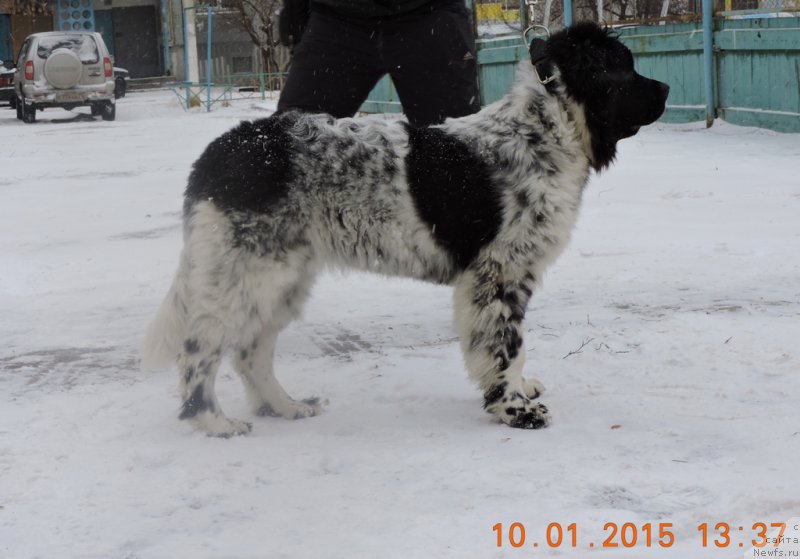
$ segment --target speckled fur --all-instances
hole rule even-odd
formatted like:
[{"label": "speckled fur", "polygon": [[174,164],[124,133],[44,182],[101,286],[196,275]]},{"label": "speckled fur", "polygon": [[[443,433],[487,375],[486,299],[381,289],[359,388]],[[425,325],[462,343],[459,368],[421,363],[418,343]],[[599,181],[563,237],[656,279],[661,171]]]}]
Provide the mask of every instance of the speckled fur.
[{"label": "speckled fur", "polygon": [[[484,393],[484,408],[505,424],[523,428],[544,427],[550,420],[547,407],[533,401],[542,391],[541,383],[522,377],[524,357],[522,324],[529,300],[544,271],[567,244],[592,167],[598,170],[612,162],[615,142],[659,117],[664,103],[650,79],[640,89],[649,113],[626,122],[595,123],[625,118],[624,99],[614,99],[615,89],[599,85],[598,99],[573,93],[569,75],[598,67],[628,83],[635,74],[620,43],[595,26],[578,26],[555,36],[547,43],[550,53],[541,68],[557,76],[548,86],[541,85],[530,62],[522,62],[510,94],[478,113],[431,128],[413,129],[404,122],[371,118],[334,120],[330,116],[286,113],[241,125],[214,141],[195,164],[186,192],[183,253],[173,286],[143,344],[149,361],[177,360],[184,403],[180,415],[210,435],[226,437],[249,432],[251,424],[225,417],[215,396],[214,379],[222,356],[232,347],[235,367],[244,383],[253,412],[295,418],[317,415],[322,405],[318,399],[294,400],[283,390],[274,375],[273,356],[277,334],[299,313],[317,274],[324,266],[345,267],[454,285],[455,320],[469,374]],[[613,49],[619,56],[581,57],[581,40],[596,50]],[[586,68],[567,68],[572,55]]]}]

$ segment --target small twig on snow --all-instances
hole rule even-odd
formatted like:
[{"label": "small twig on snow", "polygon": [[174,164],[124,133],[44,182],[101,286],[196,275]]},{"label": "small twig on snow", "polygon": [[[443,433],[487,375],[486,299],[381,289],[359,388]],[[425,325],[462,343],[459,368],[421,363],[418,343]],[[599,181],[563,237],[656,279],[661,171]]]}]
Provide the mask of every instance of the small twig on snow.
[{"label": "small twig on snow", "polygon": [[605,348],[609,353],[614,354],[619,354],[630,353],[630,350],[615,350],[608,345],[607,343],[603,342],[600,343],[600,344],[595,347],[595,351],[599,351]]},{"label": "small twig on snow", "polygon": [[594,338],[587,338],[581,345],[578,349],[570,351],[567,355],[566,355],[561,359],[565,359],[573,355],[581,353],[584,347],[594,340]]}]

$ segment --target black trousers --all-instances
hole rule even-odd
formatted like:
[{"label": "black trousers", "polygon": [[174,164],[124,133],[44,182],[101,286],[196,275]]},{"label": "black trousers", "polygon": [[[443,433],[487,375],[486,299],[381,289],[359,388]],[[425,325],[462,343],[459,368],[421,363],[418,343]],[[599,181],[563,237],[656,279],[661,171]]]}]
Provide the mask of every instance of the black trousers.
[{"label": "black trousers", "polygon": [[312,112],[326,112],[338,118],[354,115],[381,77],[387,74],[391,76],[407,118],[414,125],[438,124],[448,117],[457,117],[477,112],[480,108],[475,47],[468,12],[457,3],[382,20],[346,18],[327,11],[312,10],[308,25],[300,43],[296,48],[287,81],[279,99],[278,110],[299,109]]}]

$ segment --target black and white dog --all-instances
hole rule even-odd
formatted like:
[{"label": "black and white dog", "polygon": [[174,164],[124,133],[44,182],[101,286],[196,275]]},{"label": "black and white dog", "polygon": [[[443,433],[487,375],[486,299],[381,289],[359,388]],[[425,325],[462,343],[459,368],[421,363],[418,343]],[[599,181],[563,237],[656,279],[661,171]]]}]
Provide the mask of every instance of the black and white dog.
[{"label": "black and white dog", "polygon": [[558,256],[568,241],[591,170],[601,171],[615,159],[616,143],[656,120],[663,113],[669,87],[636,74],[631,52],[610,33],[591,23],[581,23],[531,44],[531,61],[522,63],[510,94],[479,112],[438,126],[415,128],[400,120],[342,119],[292,112],[241,124],[211,143],[194,165],[185,194],[184,245],[174,283],[146,337],[143,358],[151,363],[177,360],[183,397],[181,416],[209,435],[225,437],[249,432],[251,424],[224,416],[214,392],[215,377],[224,352],[233,347],[235,364],[255,414],[298,418],[318,415],[321,405],[317,399],[293,400],[274,377],[273,358],[277,335],[300,311],[318,272],[325,266],[348,267],[454,285],[455,321],[469,374],[483,392],[485,409],[511,427],[539,428],[549,424],[548,408],[533,401],[543,391],[538,381],[523,378],[522,323],[529,300],[546,267]]}]

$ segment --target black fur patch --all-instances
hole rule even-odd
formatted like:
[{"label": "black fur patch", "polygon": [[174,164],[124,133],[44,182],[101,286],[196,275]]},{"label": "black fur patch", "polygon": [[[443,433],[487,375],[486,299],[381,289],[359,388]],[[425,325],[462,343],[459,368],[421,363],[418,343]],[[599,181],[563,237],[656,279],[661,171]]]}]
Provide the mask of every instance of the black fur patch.
[{"label": "black fur patch", "polygon": [[429,225],[433,236],[440,245],[450,253],[459,268],[463,270],[474,260],[481,248],[493,240],[501,225],[502,206],[499,193],[492,181],[489,167],[463,141],[436,128],[417,128],[408,126],[409,142],[409,152],[406,159],[406,167],[410,191],[420,218]]},{"label": "black fur patch", "polygon": [[509,426],[516,428],[531,429],[539,429],[547,426],[547,417],[548,409],[543,404],[535,404],[532,409],[528,411],[520,410],[509,423]]},{"label": "black fur patch", "polygon": [[263,417],[280,417],[280,414],[276,411],[274,409],[269,403],[265,403],[255,411],[256,415]]},{"label": "black fur patch", "polygon": [[288,131],[294,120],[293,112],[251,122],[246,121],[214,140],[196,162],[190,175],[185,195],[188,208],[194,201],[213,200],[215,206],[222,210],[242,210],[263,213],[267,213],[271,207],[285,197],[295,172],[291,162],[296,158],[292,154],[299,148],[294,138]]},{"label": "black fur patch", "polygon": [[207,411],[215,412],[214,407],[211,401],[207,400],[205,397],[202,382],[196,386],[196,387],[189,398],[183,404],[179,419],[183,420],[195,417],[199,413]]},{"label": "black fur patch", "polygon": [[[616,144],[619,140],[633,135],[640,127],[654,122],[663,112],[669,88],[666,84],[643,77],[635,72],[633,58],[629,49],[610,32],[591,22],[581,22],[552,35],[538,55],[539,59],[557,64],[568,93],[584,107],[592,145],[594,170],[600,170],[610,165],[616,154]],[[555,82],[545,86],[551,90],[556,87]]]},{"label": "black fur patch", "polygon": [[187,384],[191,381],[195,374],[195,368],[196,367],[190,366],[185,369],[184,374],[184,383]]},{"label": "black fur patch", "polygon": [[506,391],[507,382],[503,381],[493,387],[484,393],[484,408],[487,408],[501,399],[504,395]]}]

